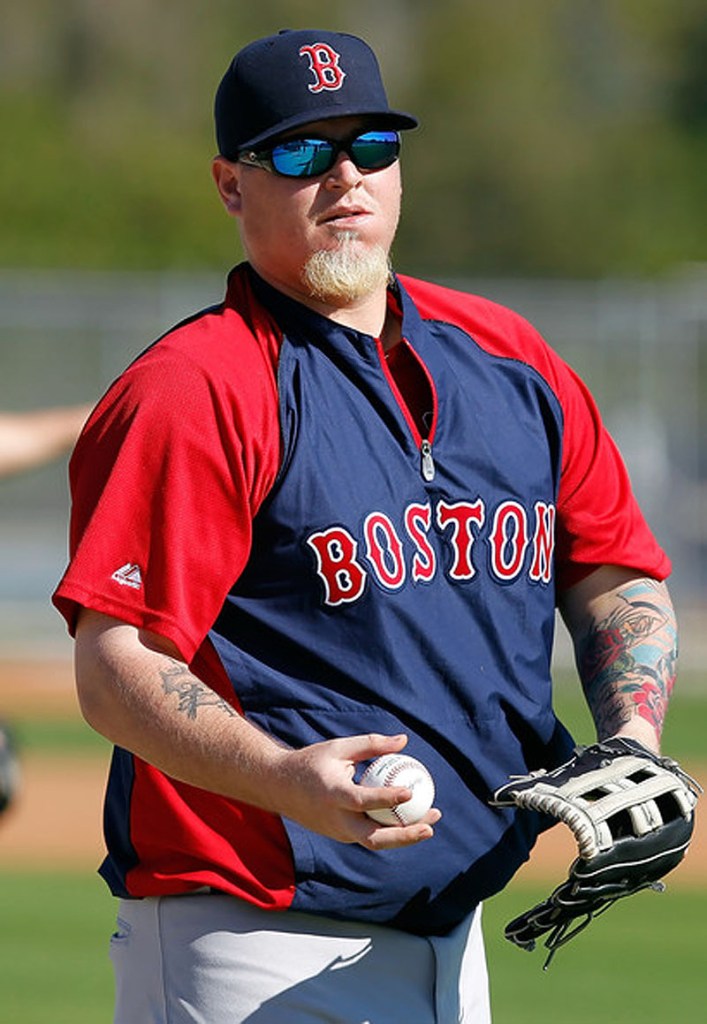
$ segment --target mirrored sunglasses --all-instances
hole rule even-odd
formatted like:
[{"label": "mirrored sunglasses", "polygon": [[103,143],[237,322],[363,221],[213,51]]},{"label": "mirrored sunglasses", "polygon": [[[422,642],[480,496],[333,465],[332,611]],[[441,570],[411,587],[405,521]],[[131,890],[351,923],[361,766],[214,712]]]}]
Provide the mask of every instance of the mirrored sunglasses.
[{"label": "mirrored sunglasses", "polygon": [[238,161],[251,166],[255,166],[286,177],[303,178],[317,176],[327,172],[334,166],[341,152],[345,152],[359,170],[375,170],[387,167],[394,163],[400,153],[400,137],[398,132],[390,130],[367,131],[350,139],[334,140],[316,137],[287,139],[268,149],[257,151],[243,150],[238,157]]}]

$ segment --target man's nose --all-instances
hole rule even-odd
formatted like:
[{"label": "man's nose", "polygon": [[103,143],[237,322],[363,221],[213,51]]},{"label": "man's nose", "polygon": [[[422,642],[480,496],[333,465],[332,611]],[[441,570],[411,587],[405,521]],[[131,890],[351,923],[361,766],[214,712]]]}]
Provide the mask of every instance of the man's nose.
[{"label": "man's nose", "polygon": [[362,179],[363,175],[350,156],[342,150],[339,154],[335,163],[327,174],[326,182],[327,186],[337,188],[351,188],[358,184]]}]

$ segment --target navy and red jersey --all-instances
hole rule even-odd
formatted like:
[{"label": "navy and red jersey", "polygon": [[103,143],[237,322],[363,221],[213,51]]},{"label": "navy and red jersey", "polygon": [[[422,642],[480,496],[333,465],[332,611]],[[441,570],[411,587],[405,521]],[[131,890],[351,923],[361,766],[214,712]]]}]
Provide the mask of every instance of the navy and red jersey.
[{"label": "navy and red jersey", "polygon": [[553,713],[550,670],[557,593],[602,564],[623,565],[662,580],[670,567],[635,503],[626,469],[585,386],[524,319],[493,302],[409,278],[397,278],[392,293],[402,321],[402,348],[388,361],[379,340],[331,321],[267,286],[245,263],[232,271],[225,300],[172,329],[132,363],[99,402],[71,459],[72,510],[69,565],[53,599],[73,630],[79,605],[169,637],[196,674],[249,719],[294,748],[335,737],[372,732],[409,734],[407,751],[430,766],[443,816],[430,843],[381,853],[327,839],[284,818],[174,780],[121,748],[114,751],[105,805],[106,858],[100,871],[116,896],[143,897],[211,887],[274,910],[292,909],[384,924],[424,934],[444,933],[484,898],[500,890],[526,858],[544,822],[530,814],[488,806],[491,793],[511,775],[562,762],[573,740]]}]

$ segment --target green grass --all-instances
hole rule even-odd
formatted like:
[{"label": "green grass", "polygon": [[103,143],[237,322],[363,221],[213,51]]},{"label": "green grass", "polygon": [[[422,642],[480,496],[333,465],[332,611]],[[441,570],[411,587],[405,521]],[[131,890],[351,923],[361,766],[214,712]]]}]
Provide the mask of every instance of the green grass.
[{"label": "green grass", "polygon": [[20,716],[13,716],[9,721],[21,752],[48,754],[60,756],[82,756],[107,755],[110,751],[110,744],[77,716],[61,716],[43,718]]},{"label": "green grass", "polygon": [[0,879],[0,1019],[10,1024],[108,1024],[112,1016],[113,982],[107,950],[115,912],[114,901],[99,878],[91,874],[20,874],[3,872]]},{"label": "green grass", "polygon": [[707,1003],[707,972],[705,968],[705,921],[707,913],[707,890],[668,889],[664,894],[642,893],[617,904],[557,953],[547,972],[543,971],[546,951],[540,946],[530,953],[514,946],[503,937],[504,924],[548,895],[547,890],[510,885],[509,889],[486,904],[484,921],[495,1024],[653,1024],[695,1024],[703,1020]]}]

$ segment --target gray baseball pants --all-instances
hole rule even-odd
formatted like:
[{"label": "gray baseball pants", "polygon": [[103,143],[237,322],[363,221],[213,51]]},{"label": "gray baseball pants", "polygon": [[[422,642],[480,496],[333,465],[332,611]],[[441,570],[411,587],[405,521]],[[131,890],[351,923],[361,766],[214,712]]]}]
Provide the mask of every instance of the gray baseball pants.
[{"label": "gray baseball pants", "polygon": [[393,1024],[491,1024],[480,908],[448,936],[423,938],[381,926],[342,922],[294,912],[268,912],[226,895],[200,894],[119,902],[117,931],[110,940],[116,984],[115,1024]]}]

